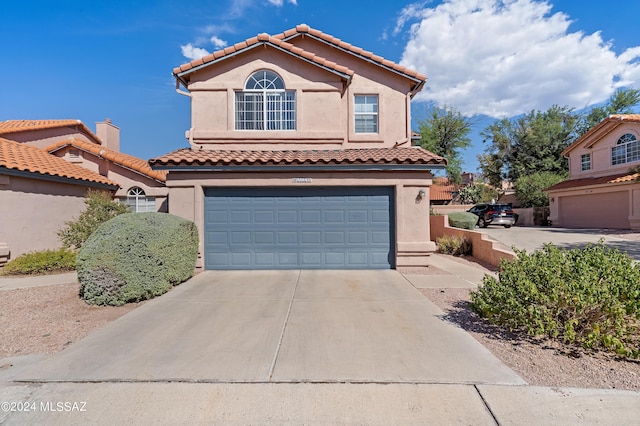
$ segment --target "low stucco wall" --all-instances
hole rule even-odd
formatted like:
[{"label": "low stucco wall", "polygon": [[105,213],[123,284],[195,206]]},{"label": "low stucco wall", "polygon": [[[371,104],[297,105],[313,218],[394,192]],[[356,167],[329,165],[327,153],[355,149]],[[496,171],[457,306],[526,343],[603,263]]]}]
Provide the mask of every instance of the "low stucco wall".
[{"label": "low stucco wall", "polygon": [[466,211],[470,209],[475,205],[472,204],[466,204],[462,205],[432,205],[431,208],[434,214],[439,215],[444,215],[453,212],[462,212]]},{"label": "low stucco wall", "polygon": [[495,266],[499,266],[501,259],[511,259],[515,258],[515,254],[499,247],[499,243],[489,238],[487,235],[480,232],[457,228],[453,228],[448,225],[448,215],[436,216],[430,215],[430,233],[432,241],[436,241],[440,237],[447,235],[463,236],[470,240],[472,244],[472,256]]}]

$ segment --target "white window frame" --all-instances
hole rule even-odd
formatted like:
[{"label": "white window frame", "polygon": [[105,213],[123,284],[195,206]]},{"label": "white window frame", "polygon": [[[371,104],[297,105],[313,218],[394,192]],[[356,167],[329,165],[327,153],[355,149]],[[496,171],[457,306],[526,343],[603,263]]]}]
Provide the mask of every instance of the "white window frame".
[{"label": "white window frame", "polygon": [[633,133],[626,133],[618,139],[616,146],[611,148],[611,165],[617,165],[640,161],[640,141]]},{"label": "white window frame", "polygon": [[260,70],[255,72],[246,80],[244,89],[235,93],[235,101],[234,126],[235,130],[296,131],[296,91],[287,90],[281,77],[275,72],[268,70]]},{"label": "white window frame", "polygon": [[591,153],[587,153],[585,154],[581,154],[581,171],[583,172],[592,170],[591,169]]},{"label": "white window frame", "polygon": [[145,191],[141,188],[136,186],[131,188],[127,192],[127,196],[124,201],[124,203],[131,211],[135,213],[148,212],[156,212],[155,197],[147,197]]},{"label": "white window frame", "polygon": [[[354,133],[359,134],[379,134],[379,95],[375,94],[356,94],[354,97]],[[373,108],[367,108],[368,105],[373,105]],[[365,121],[359,123],[359,119],[364,120]],[[364,108],[360,108],[360,106],[364,106]],[[375,100],[375,103],[370,101]],[[358,101],[364,101],[362,103]]]}]

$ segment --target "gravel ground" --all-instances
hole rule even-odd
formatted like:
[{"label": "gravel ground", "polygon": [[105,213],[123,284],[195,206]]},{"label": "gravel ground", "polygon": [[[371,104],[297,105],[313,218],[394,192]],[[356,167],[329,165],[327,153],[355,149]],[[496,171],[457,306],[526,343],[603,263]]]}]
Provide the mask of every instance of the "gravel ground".
[{"label": "gravel ground", "polygon": [[65,284],[4,291],[0,291],[0,357],[33,354],[53,354],[63,349],[68,345],[81,339],[93,331],[134,309],[140,304],[131,304],[120,307],[100,307],[88,305],[78,297],[79,284]]},{"label": "gravel ground", "polygon": [[[459,326],[470,334],[498,358],[512,369],[531,385],[554,387],[571,387],[633,390],[640,391],[640,361],[621,360],[607,353],[588,353],[577,347],[566,346],[548,339],[538,339],[522,334],[510,333],[490,324],[472,311],[469,305],[469,289],[421,289],[421,292],[444,312],[443,318]],[[472,259],[451,257],[453,260],[488,271],[496,269]]]}]

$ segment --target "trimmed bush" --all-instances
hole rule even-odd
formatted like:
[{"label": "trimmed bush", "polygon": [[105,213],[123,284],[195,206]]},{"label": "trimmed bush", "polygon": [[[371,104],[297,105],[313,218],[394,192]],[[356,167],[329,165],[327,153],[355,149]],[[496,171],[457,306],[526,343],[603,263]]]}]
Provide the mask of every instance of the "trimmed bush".
[{"label": "trimmed bush", "polygon": [[0,275],[33,275],[53,273],[75,271],[76,254],[68,249],[61,248],[56,250],[46,250],[28,253],[19,256],[6,264],[0,271]]},{"label": "trimmed bush", "polygon": [[445,235],[436,239],[436,241],[438,248],[438,252],[441,253],[457,256],[467,255],[472,253],[472,244],[470,240],[463,236]]},{"label": "trimmed bush", "polygon": [[472,213],[466,212],[453,212],[448,214],[449,226],[457,228],[472,230],[474,229],[478,221],[478,216]]},{"label": "trimmed bush", "polygon": [[142,301],[166,293],[171,287],[188,279],[193,275],[198,251],[198,232],[194,223],[176,216],[163,213],[133,213],[118,216],[102,224],[89,238],[84,244],[77,257],[77,268],[80,285],[80,297],[89,304],[118,306],[126,303]]},{"label": "trimmed bush", "polygon": [[498,279],[488,276],[484,277],[483,284],[470,294],[473,309],[492,323],[514,330],[521,330],[535,336],[543,335],[569,343],[581,345],[586,348],[603,349],[629,358],[640,358],[640,265],[634,263],[630,257],[616,249],[605,246],[602,241],[596,245],[589,245],[583,249],[562,249],[549,244],[541,250],[528,254],[524,251],[516,250],[516,259],[502,261]]}]

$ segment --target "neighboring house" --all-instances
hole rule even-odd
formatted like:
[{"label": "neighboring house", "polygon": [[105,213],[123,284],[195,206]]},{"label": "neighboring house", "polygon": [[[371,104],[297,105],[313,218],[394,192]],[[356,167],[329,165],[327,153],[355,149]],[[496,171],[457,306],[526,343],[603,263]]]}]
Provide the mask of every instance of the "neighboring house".
[{"label": "neighboring house", "polygon": [[459,186],[452,182],[446,177],[438,177],[433,179],[433,183],[430,189],[430,201],[432,205],[444,205],[451,204],[454,199],[458,193],[459,189]]},{"label": "neighboring house", "polygon": [[12,258],[29,251],[57,248],[61,245],[56,233],[68,221],[78,216],[84,208],[84,197],[88,188],[96,187],[109,190],[135,212],[152,211],[167,211],[167,189],[165,185],[166,172],[152,170],[146,161],[120,152],[119,129],[108,120],[96,124],[96,134],[78,120],[9,120],[0,123],[0,137],[3,141],[0,156],[0,257],[6,260],[5,251],[10,250]]},{"label": "neighboring house", "polygon": [[436,249],[429,232],[429,190],[433,169],[444,169],[446,160],[421,148],[411,146],[410,101],[423,87],[427,77],[302,24],[276,36],[262,34],[174,69],[178,92],[191,97],[191,126],[186,135],[190,146],[150,160],[153,170],[168,170],[167,183],[169,190],[169,212],[196,222],[201,238],[199,268],[214,269],[422,268],[428,265],[428,256]]},{"label": "neighboring house", "polygon": [[550,220],[554,226],[569,227],[640,229],[640,184],[637,180],[639,174],[630,172],[632,168],[640,166],[640,115],[611,115],[595,126],[562,152],[569,158],[569,179],[547,189],[550,199]]},{"label": "neighboring house", "polygon": [[56,233],[66,222],[73,219],[84,207],[84,197],[88,189],[93,188],[114,192],[119,188],[117,183],[99,174],[54,156],[39,148],[22,143],[0,138],[0,264],[19,255],[30,251],[55,248],[61,246]]},{"label": "neighboring house", "polygon": [[168,191],[165,186],[166,172],[152,171],[146,161],[120,152],[120,130],[107,118],[105,121],[96,123],[96,133],[94,133],[78,120],[10,120],[0,123],[0,137],[44,149],[54,155],[104,176],[118,183],[120,187],[114,196],[124,202],[135,212],[158,211],[167,212],[167,197]]}]

